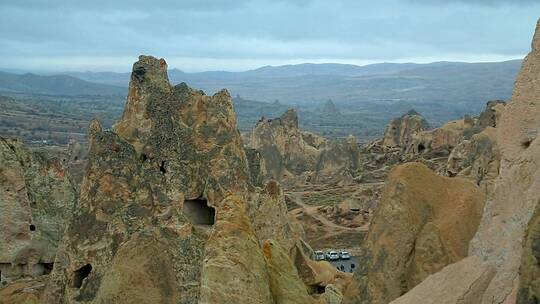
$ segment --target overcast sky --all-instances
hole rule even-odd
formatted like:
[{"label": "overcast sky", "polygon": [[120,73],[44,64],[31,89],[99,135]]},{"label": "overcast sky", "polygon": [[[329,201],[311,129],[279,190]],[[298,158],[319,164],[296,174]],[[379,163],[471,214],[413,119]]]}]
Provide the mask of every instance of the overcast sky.
[{"label": "overcast sky", "polygon": [[128,71],[139,54],[149,54],[165,58],[170,66],[187,71],[222,70],[238,71],[263,66],[307,62],[329,62],[363,64],[378,62],[487,61],[498,61],[523,57],[528,52],[536,21],[540,16],[540,0],[272,0],[84,0],[0,0],[0,68],[59,71],[65,70]]}]

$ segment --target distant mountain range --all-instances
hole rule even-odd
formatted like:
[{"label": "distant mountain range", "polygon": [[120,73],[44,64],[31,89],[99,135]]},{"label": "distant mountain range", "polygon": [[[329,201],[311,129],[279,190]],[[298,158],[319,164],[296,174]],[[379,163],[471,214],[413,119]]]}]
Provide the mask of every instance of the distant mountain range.
[{"label": "distant mountain range", "polygon": [[[275,66],[267,66],[243,72],[232,72],[216,71],[193,73],[186,73],[177,69],[169,69],[169,77],[172,83],[185,82],[192,87],[203,90],[209,95],[223,88],[227,88],[233,96],[240,95],[243,99],[270,102],[277,100],[284,104],[305,105],[321,104],[331,99],[337,104],[361,104],[377,102],[401,102],[411,104],[449,104],[462,110],[466,109],[481,110],[487,100],[510,98],[514,81],[521,64],[521,59],[503,62],[487,63],[440,62],[425,64],[403,63],[385,63],[362,66],[342,64],[306,64]],[[112,95],[126,95],[130,73],[98,72],[72,72],[55,75],[16,74],[1,72],[0,77],[0,91],[32,93],[77,95],[81,94]]]},{"label": "distant mountain range", "polygon": [[90,82],[68,75],[54,75],[48,76],[38,75],[30,73],[20,74],[9,73],[0,71],[0,91],[9,92],[57,95],[122,95],[126,94],[126,89],[122,87],[107,84]]}]

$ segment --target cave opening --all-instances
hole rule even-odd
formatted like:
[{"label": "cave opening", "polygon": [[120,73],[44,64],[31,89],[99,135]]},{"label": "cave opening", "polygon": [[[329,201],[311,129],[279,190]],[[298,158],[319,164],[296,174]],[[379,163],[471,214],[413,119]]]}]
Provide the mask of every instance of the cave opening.
[{"label": "cave opening", "polygon": [[420,153],[424,152],[425,148],[425,147],[422,143],[418,145],[418,152]]},{"label": "cave opening", "polygon": [[30,231],[35,231],[36,230],[36,226],[32,224],[31,223],[29,227]]},{"label": "cave opening", "polygon": [[162,161],[159,168],[160,172],[164,174],[166,173],[165,164],[166,166],[166,161]]},{"label": "cave opening", "polygon": [[85,278],[89,275],[92,270],[92,266],[89,264],[85,265],[74,272],[73,275],[72,287],[77,288],[81,288],[83,282]]},{"label": "cave opening", "polygon": [[192,224],[201,225],[213,225],[215,222],[215,210],[213,207],[209,206],[207,200],[202,198],[191,200],[184,200],[183,212],[185,216],[189,219]]}]

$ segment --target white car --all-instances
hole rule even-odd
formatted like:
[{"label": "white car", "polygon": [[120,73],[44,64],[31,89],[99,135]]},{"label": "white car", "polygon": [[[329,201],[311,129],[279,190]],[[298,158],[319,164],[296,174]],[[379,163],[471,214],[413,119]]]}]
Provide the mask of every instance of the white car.
[{"label": "white car", "polygon": [[328,251],[326,257],[327,259],[332,261],[339,260],[339,255],[337,251]]},{"label": "white car", "polygon": [[339,252],[339,255],[342,260],[346,260],[350,259],[350,254],[346,251],[343,250]]},{"label": "white car", "polygon": [[323,251],[318,250],[314,252],[314,256],[316,261],[325,260],[325,255]]}]

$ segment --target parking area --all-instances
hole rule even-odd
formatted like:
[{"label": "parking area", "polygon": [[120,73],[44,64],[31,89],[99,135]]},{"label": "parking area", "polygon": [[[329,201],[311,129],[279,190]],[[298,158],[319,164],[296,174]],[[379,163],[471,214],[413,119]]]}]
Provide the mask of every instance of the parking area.
[{"label": "parking area", "polygon": [[355,272],[354,271],[358,266],[358,261],[356,257],[352,256],[351,258],[347,260],[343,260],[327,261],[333,265],[338,269],[345,272],[351,273]]}]

